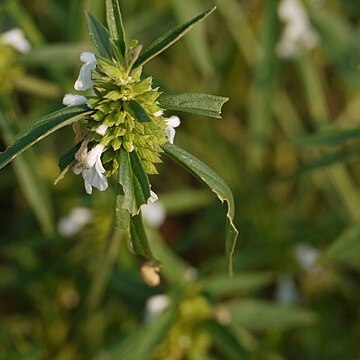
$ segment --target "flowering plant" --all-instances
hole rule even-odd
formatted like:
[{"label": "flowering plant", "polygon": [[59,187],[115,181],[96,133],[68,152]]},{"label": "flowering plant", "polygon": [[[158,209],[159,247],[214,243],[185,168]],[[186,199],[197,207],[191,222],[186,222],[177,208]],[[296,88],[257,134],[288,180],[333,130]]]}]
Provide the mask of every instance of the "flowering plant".
[{"label": "flowering plant", "polygon": [[157,266],[146,236],[141,217],[141,206],[155,201],[158,197],[151,189],[148,175],[157,173],[156,164],[160,162],[162,153],[167,155],[181,165],[215,192],[220,200],[227,203],[226,250],[231,272],[232,266],[232,256],[237,236],[237,230],[233,224],[234,202],[230,189],[217,174],[195,157],[174,144],[175,130],[180,124],[180,120],[177,116],[165,117],[165,111],[170,110],[181,111],[219,118],[222,106],[228,99],[212,95],[192,93],[173,95],[161,93],[158,88],[152,88],[152,77],[142,78],[142,69],[145,64],[181,38],[195,25],[209,16],[216,8],[205,12],[166,33],[145,49],[136,41],[127,43],[118,0],[106,0],[107,28],[89,13],[87,17],[88,26],[97,51],[96,55],[91,52],[83,52],[80,58],[83,63],[79,76],[74,85],[75,90],[84,91],[85,95],[73,94],[66,94],[62,103],[68,107],[50,114],[35,122],[29,130],[19,135],[15,143],[0,154],[0,169],[22,152],[40,140],[62,127],[72,124],[75,134],[75,145],[64,152],[59,159],[60,175],[56,181],[60,180],[70,168],[77,175],[82,175],[87,193],[91,194],[94,187],[103,192],[108,186],[107,178],[116,174],[118,178],[115,213],[115,225],[130,232],[132,247],[135,253],[148,259]]}]

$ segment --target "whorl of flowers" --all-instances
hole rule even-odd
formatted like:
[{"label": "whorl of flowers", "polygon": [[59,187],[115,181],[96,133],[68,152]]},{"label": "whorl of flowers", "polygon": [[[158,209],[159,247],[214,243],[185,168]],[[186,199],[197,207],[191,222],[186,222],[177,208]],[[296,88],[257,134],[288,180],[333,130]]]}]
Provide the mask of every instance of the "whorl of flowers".
[{"label": "whorl of flowers", "polygon": [[[93,109],[93,113],[88,117],[83,129],[85,133],[82,145],[75,156],[77,162],[74,168],[74,172],[83,176],[87,193],[91,194],[93,186],[104,191],[107,187],[106,178],[117,172],[119,168],[119,154],[121,147],[128,152],[136,151],[147,174],[157,174],[155,164],[160,162],[161,146],[168,141],[172,144],[175,136],[175,127],[179,126],[181,120],[175,116],[166,119],[163,115],[163,110],[159,107],[157,99],[160,95],[158,89],[152,87],[152,77],[141,79],[142,67],[138,67],[129,71],[114,59],[112,60],[101,58],[97,59],[92,52],[83,52],[80,57],[83,64],[78,78],[75,83],[74,88],[79,91],[92,90],[92,94],[87,97],[75,94],[66,94],[63,100],[64,105],[72,105],[87,104],[89,108]],[[134,106],[141,107],[150,118],[140,118],[134,111]],[[97,149],[97,162],[88,161],[88,157],[93,153],[95,148]]]}]

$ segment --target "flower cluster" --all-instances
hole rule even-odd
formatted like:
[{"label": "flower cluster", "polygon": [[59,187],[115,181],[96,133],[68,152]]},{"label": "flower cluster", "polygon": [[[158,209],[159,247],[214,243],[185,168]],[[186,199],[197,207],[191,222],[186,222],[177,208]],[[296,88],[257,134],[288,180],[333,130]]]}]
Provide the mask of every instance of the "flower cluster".
[{"label": "flower cluster", "polygon": [[[87,119],[82,129],[85,135],[81,136],[81,145],[75,155],[76,163],[73,168],[74,174],[81,174],[84,180],[86,192],[91,195],[93,186],[103,192],[108,187],[107,178],[119,170],[119,153],[121,148],[129,152],[136,150],[146,174],[157,174],[155,164],[161,162],[160,157],[162,151],[161,146],[168,141],[172,144],[175,136],[175,128],[180,125],[180,120],[176,115],[165,119],[163,111],[159,106],[157,101],[160,94],[157,88],[152,88],[152,77],[141,79],[142,68],[138,67],[129,71],[116,61],[102,58],[97,59],[93,52],[83,52],[80,57],[83,64],[74,86],[75,90],[88,92],[87,96],[76,94],[67,94],[63,99],[63,104],[67,106],[81,105],[86,104],[93,112]],[[140,115],[143,110],[145,119]]]},{"label": "flower cluster", "polygon": [[300,0],[282,0],[279,5],[278,12],[280,18],[286,25],[281,38],[277,46],[277,53],[279,57],[287,59],[288,58],[293,58],[297,56],[303,51],[308,51],[313,49],[318,45],[319,39],[317,34],[312,27],[307,14]]}]

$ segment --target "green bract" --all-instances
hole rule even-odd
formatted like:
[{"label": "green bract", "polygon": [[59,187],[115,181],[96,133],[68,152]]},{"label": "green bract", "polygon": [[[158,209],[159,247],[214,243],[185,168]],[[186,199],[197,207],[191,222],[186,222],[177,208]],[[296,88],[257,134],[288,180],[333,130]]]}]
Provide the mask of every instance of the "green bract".
[{"label": "green bract", "polygon": [[[87,123],[88,130],[93,133],[92,140],[105,146],[106,150],[103,156],[103,161],[108,175],[114,174],[119,168],[119,156],[121,147],[130,153],[135,149],[141,160],[145,171],[149,174],[157,173],[154,163],[160,162],[161,145],[167,141],[165,132],[166,124],[163,117],[153,115],[160,111],[157,101],[160,94],[156,89],[152,89],[152,77],[141,80],[141,67],[134,69],[128,74],[119,63],[100,60],[93,76],[95,83],[94,90],[98,96],[89,100],[95,111]],[[107,126],[106,135],[101,135],[95,132],[100,125]]]},{"label": "green bract", "polygon": [[230,189],[219,176],[195,157],[173,144],[175,129],[181,123],[177,117],[166,118],[163,111],[172,110],[220,118],[221,108],[228,98],[205,94],[187,93],[174,95],[161,93],[158,88],[152,88],[152,77],[142,78],[142,66],[185,35],[191,28],[211,14],[216,8],[211,9],[166,33],[145,49],[135,40],[129,45],[126,39],[118,0],[106,0],[107,28],[92,15],[87,15],[89,29],[98,53],[85,52],[80,55],[83,64],[74,89],[86,91],[85,96],[74,94],[66,95],[63,102],[69,107],[46,116],[33,124],[31,129],[18,137],[15,143],[0,154],[0,169],[24,150],[60,127],[73,123],[77,145],[65,151],[59,161],[60,173],[59,181],[71,167],[76,174],[81,174],[84,180],[86,190],[90,195],[93,186],[102,191],[108,187],[107,177],[117,174],[118,179],[116,195],[115,226],[128,231],[131,237],[132,247],[135,253],[157,263],[153,256],[142,221],[141,206],[157,199],[156,195],[151,189],[148,174],[157,174],[155,165],[161,161],[161,154],[165,153],[216,193],[219,199],[227,204],[226,239],[226,251],[229,261],[229,268],[232,273],[232,258],[238,232],[233,222],[234,214],[234,200]]}]

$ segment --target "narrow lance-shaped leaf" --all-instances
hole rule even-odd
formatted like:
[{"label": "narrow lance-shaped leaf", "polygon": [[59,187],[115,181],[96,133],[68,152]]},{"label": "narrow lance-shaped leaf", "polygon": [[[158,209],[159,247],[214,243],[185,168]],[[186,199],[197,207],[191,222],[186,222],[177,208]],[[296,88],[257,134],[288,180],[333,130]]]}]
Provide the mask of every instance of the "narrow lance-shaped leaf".
[{"label": "narrow lance-shaped leaf", "polygon": [[130,215],[129,211],[125,208],[124,207],[125,196],[124,193],[122,186],[118,184],[116,192],[116,196],[115,217],[115,227],[120,228],[124,230],[128,230],[129,229],[130,221]]},{"label": "narrow lance-shaped leaf", "polygon": [[103,57],[111,59],[114,55],[111,47],[110,36],[108,31],[101,22],[89,13],[86,13],[86,18],[90,34],[99,53]]},{"label": "narrow lance-shaped leaf", "polygon": [[80,119],[91,113],[91,111],[87,111],[88,107],[84,105],[82,106],[74,106],[61,109],[43,117],[36,122],[27,130],[19,134],[15,143],[7,148],[4,152],[0,153],[0,169],[6,165],[18,155],[25,150],[55,131]]},{"label": "narrow lance-shaped leaf", "polygon": [[176,27],[163,35],[156,40],[147,48],[143,52],[135,63],[134,66],[136,67],[141,66],[165,50],[173,44],[180,39],[193,28],[196,24],[200,22],[209,16],[216,8],[215,7],[197,16],[185,23],[181,25]]},{"label": "narrow lance-shaped leaf", "polygon": [[80,147],[81,143],[78,144],[64,151],[60,156],[58,161],[58,165],[60,172],[60,173],[54,182],[54,185],[57,185],[59,181],[60,181],[64,178],[66,174],[75,163],[76,162],[75,157],[76,152],[77,152]]},{"label": "narrow lance-shaped leaf", "polygon": [[233,222],[235,210],[233,195],[229,187],[215,172],[202,162],[191,154],[175,145],[167,143],[162,147],[166,154],[182,166],[211,189],[221,201],[227,203],[226,237],[226,252],[229,263],[229,271],[232,276],[233,273],[233,256],[238,235],[238,231]]},{"label": "narrow lance-shaped leaf", "polygon": [[110,33],[111,37],[115,40],[115,43],[120,49],[122,56],[125,57],[126,51],[126,45],[125,32],[121,12],[120,5],[118,0],[106,0],[106,11],[107,23]]},{"label": "narrow lance-shaped leaf", "polygon": [[197,93],[184,93],[173,95],[163,94],[159,97],[159,101],[160,105],[163,109],[170,110],[175,110],[217,118],[221,118],[221,111],[222,107],[229,99],[226,97],[217,96],[213,95]]},{"label": "narrow lance-shaped leaf", "polygon": [[137,120],[141,122],[150,122],[152,119],[148,113],[146,111],[138,102],[134,100],[131,100],[124,103],[124,109],[129,113]]},{"label": "narrow lance-shaped leaf", "polygon": [[128,210],[132,216],[136,215],[139,213],[141,205],[146,204],[150,196],[150,184],[146,173],[143,168],[140,160],[135,150],[130,153],[122,148],[120,149],[119,167],[121,170],[119,174],[119,182],[122,186],[124,193],[124,197],[123,208]]},{"label": "narrow lance-shaped leaf", "polygon": [[141,215],[141,214],[130,217],[130,232],[132,248],[136,254],[144,257],[148,259],[153,261],[158,262],[154,257],[150,248],[148,238],[144,228]]}]

